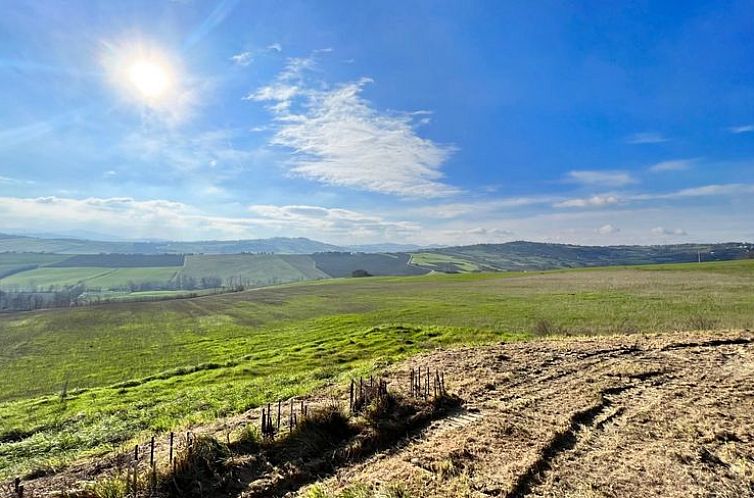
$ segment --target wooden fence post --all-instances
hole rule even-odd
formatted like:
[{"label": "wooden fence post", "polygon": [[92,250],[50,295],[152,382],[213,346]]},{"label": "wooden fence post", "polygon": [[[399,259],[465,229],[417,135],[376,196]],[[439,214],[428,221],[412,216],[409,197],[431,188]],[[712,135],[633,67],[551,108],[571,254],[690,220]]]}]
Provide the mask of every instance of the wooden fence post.
[{"label": "wooden fence post", "polygon": [[289,430],[292,430],[294,426],[294,399],[292,398],[290,399],[289,420]]},{"label": "wooden fence post", "polygon": [[136,496],[138,489],[138,470],[139,450],[139,446],[135,445],[134,453],[133,474],[133,488],[134,496]]},{"label": "wooden fence post", "polygon": [[278,433],[280,431],[281,415],[281,407],[282,401],[280,400],[278,401],[277,420],[277,429]]},{"label": "wooden fence post", "polygon": [[174,432],[170,432],[169,445],[169,463],[172,470],[173,471],[175,470],[175,466],[173,453],[174,443]]}]

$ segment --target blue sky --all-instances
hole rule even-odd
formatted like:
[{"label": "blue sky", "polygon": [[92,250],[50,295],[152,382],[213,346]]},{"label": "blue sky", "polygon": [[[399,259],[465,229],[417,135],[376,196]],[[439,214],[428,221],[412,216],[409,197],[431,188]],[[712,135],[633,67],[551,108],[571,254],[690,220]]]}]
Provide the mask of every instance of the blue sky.
[{"label": "blue sky", "polygon": [[[304,236],[335,243],[401,242],[455,244],[525,240],[596,244],[754,240],[754,147],[754,3],[741,1],[583,2],[290,1],[196,0],[125,2],[0,0],[0,231],[102,234],[118,238],[211,239]],[[139,86],[155,83],[133,72],[145,64],[158,72],[158,88]]]}]

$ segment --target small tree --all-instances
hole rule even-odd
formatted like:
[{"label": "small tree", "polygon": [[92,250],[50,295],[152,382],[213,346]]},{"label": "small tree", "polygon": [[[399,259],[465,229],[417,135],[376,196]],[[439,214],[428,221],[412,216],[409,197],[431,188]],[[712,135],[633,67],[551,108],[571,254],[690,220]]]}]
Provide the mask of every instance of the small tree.
[{"label": "small tree", "polygon": [[352,272],[352,277],[356,278],[363,277],[368,277],[372,276],[369,272],[363,269],[357,269],[353,271]]}]

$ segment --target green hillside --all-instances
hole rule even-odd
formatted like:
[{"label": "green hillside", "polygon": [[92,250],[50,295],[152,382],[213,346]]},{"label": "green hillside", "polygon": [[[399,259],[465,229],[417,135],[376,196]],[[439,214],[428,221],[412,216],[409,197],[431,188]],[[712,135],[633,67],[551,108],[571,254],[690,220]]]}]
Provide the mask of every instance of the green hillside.
[{"label": "green hillside", "polygon": [[[349,373],[362,372],[428,348],[443,345],[527,338],[535,333],[581,334],[651,332],[705,328],[754,328],[754,260],[715,263],[517,273],[442,275],[325,280],[199,298],[149,303],[127,303],[0,315],[0,370],[9,373],[0,378],[0,478],[28,469],[56,465],[72,458],[119,444],[144,431],[163,430],[236,413],[260,404],[304,392]],[[68,387],[61,402],[62,386]]]},{"label": "green hillside", "polygon": [[[501,244],[485,244],[424,250],[414,255],[413,262],[442,271],[489,271],[534,270],[599,266],[633,265],[667,263],[696,262],[700,256],[703,261],[718,261],[738,259],[754,256],[754,245],[746,243],[687,244],[656,246],[583,246],[560,244],[538,243],[521,241]],[[476,270],[469,269],[476,266]]]},{"label": "green hillside", "polygon": [[198,279],[209,277],[219,277],[225,284],[231,279],[238,279],[250,286],[259,286],[280,283],[328,278],[328,275],[315,268],[313,261],[307,256],[285,255],[260,255],[242,254],[238,255],[187,255],[185,265],[179,274]]}]

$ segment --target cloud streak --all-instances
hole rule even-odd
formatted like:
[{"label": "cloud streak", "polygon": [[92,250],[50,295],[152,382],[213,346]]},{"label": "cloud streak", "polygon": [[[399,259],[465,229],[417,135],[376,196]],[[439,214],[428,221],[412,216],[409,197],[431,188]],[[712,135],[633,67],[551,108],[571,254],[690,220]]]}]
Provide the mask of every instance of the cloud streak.
[{"label": "cloud streak", "polygon": [[678,159],[676,160],[671,160],[659,162],[649,167],[648,171],[652,173],[657,173],[689,170],[697,160],[695,159]]},{"label": "cloud streak", "polygon": [[576,183],[592,186],[597,186],[618,187],[632,184],[638,181],[628,173],[621,171],[595,170],[574,170],[567,173],[567,182]]},{"label": "cloud streak", "polygon": [[670,140],[660,133],[654,132],[642,132],[638,133],[635,133],[625,138],[625,142],[629,144],[635,145],[648,144],[653,144],[662,143]]}]

